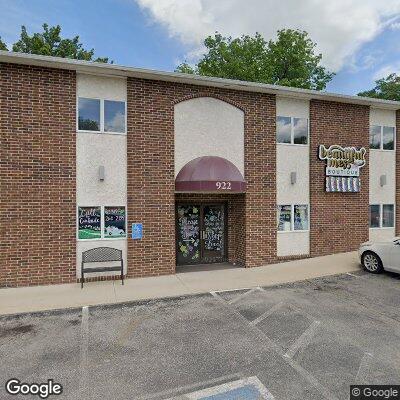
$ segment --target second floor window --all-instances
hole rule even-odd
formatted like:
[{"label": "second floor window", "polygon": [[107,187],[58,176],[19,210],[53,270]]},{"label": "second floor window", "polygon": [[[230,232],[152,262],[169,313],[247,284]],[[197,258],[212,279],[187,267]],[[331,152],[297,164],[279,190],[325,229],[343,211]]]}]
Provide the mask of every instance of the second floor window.
[{"label": "second floor window", "polygon": [[107,100],[87,98],[80,97],[78,100],[78,131],[85,131],[101,132],[114,133],[126,133],[126,103],[122,101]]},{"label": "second floor window", "polygon": [[395,127],[384,126],[372,125],[370,128],[370,149],[387,150],[394,150]]},{"label": "second floor window", "polygon": [[297,144],[304,145],[308,145],[308,118],[302,118],[282,116],[278,116],[276,126],[277,124],[277,143]]}]

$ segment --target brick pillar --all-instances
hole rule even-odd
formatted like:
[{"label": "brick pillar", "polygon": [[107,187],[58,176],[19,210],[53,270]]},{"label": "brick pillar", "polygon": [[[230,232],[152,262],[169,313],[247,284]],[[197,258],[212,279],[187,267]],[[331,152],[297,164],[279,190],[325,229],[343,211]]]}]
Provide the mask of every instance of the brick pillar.
[{"label": "brick pillar", "polygon": [[175,273],[175,229],[174,206],[174,161],[173,106],[168,83],[129,78],[127,85],[127,118],[128,134],[127,138],[128,212],[128,233],[132,222],[143,222],[143,240],[128,239],[128,276],[133,277]]},{"label": "brick pillar", "polygon": [[[316,100],[311,100],[310,105],[310,242],[311,256],[318,256],[356,250],[361,242],[368,240],[369,230],[369,107],[365,106]],[[327,146],[335,144],[345,146],[365,147],[367,151],[366,159],[368,163],[361,170],[360,174],[361,182],[361,191],[357,193],[325,193],[325,172],[326,162],[319,160],[318,155],[318,148],[321,143]]]},{"label": "brick pillar", "polygon": [[7,287],[71,282],[76,281],[76,73],[72,71],[2,63],[0,67],[0,216],[1,231],[0,246],[0,286]]}]

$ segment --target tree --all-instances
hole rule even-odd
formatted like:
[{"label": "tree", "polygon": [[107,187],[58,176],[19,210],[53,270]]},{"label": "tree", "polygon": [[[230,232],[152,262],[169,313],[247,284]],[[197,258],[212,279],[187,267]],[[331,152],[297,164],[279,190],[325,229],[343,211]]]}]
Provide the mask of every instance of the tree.
[{"label": "tree", "polygon": [[4,50],[6,51],[8,50],[6,44],[1,40],[1,36],[0,38],[0,50]]},{"label": "tree", "polygon": [[109,58],[97,58],[93,60],[94,53],[94,49],[85,50],[79,40],[79,36],[76,36],[71,39],[65,38],[61,38],[61,29],[60,25],[50,27],[45,23],[43,26],[43,32],[34,33],[31,37],[28,34],[25,26],[21,26],[21,31],[20,40],[13,44],[12,49],[15,52],[21,52],[31,54],[35,54],[52,56],[90,61],[102,62],[107,63]]},{"label": "tree", "polygon": [[358,96],[370,97],[382,99],[400,101],[400,76],[392,72],[388,77],[379,79],[375,81],[375,87],[370,90],[358,93]]},{"label": "tree", "polygon": [[224,37],[217,32],[214,36],[207,37],[204,42],[207,52],[193,68],[185,62],[177,67],[176,71],[180,72],[258,82],[311,89],[323,90],[334,75],[320,65],[322,54],[315,54],[315,44],[304,31],[285,29],[277,31],[277,39],[268,42],[257,32],[254,37],[245,34],[238,38]]}]

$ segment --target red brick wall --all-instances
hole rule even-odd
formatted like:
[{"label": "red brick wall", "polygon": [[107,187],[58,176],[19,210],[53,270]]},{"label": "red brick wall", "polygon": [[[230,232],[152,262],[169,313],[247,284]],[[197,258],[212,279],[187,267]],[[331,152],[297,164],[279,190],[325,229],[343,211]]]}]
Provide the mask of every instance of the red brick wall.
[{"label": "red brick wall", "polygon": [[[310,240],[311,256],[316,256],[356,250],[361,242],[368,240],[369,232],[369,169],[368,165],[369,129],[369,107],[342,103],[312,100],[310,104],[310,226]],[[325,161],[318,160],[318,147],[321,143],[327,146],[334,144],[345,146],[354,146],[359,147],[364,146],[367,150],[367,164],[361,170],[361,191],[357,193],[325,193]]]},{"label": "red brick wall", "polygon": [[275,259],[276,251],[276,189],[275,170],[276,166],[275,125],[275,97],[271,95],[236,91],[130,78],[128,84],[128,222],[144,222],[144,236],[141,241],[128,240],[128,276],[143,276],[173,273],[175,269],[174,162],[174,104],[185,99],[201,96],[212,96],[231,103],[242,109],[245,114],[245,176],[248,186],[243,207],[243,219],[246,223],[243,227],[244,240],[245,266],[250,267],[265,264]]},{"label": "red brick wall", "polygon": [[75,72],[2,63],[0,67],[0,132],[1,136],[0,157],[0,219],[1,223],[0,262],[0,286],[5,287],[70,282],[75,281],[76,247],[75,159],[76,81]]}]

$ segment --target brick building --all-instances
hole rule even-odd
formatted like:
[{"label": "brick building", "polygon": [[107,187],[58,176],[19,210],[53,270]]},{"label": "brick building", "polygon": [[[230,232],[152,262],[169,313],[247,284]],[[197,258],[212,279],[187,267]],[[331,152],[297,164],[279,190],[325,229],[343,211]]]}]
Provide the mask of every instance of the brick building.
[{"label": "brick building", "polygon": [[[396,204],[400,197],[400,176],[395,173],[400,146],[396,142],[396,126],[399,122],[400,103],[255,83],[155,71],[0,51],[0,208],[1,216],[0,287],[76,282],[79,278],[82,252],[95,247],[108,246],[122,250],[127,278],[175,273],[176,266],[227,262],[244,267],[255,267],[284,260],[350,251],[369,238],[379,240],[395,236],[400,219]],[[108,279],[110,274],[100,274],[94,279]]]}]

